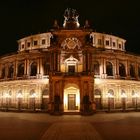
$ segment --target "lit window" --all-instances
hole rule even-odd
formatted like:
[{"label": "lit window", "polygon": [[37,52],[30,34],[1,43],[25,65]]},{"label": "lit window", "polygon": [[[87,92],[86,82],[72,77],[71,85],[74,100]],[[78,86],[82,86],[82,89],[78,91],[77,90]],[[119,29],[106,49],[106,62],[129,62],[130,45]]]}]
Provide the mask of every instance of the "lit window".
[{"label": "lit window", "polygon": [[46,40],[44,38],[42,41],[42,45],[46,44]]},{"label": "lit window", "polygon": [[38,43],[38,41],[34,41],[34,45],[35,47]]}]

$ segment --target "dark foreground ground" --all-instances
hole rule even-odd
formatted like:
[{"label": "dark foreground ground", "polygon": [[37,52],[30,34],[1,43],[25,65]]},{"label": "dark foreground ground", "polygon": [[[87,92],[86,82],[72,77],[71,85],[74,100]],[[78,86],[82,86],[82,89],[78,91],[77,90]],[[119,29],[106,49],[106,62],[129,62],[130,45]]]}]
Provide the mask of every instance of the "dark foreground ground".
[{"label": "dark foreground ground", "polygon": [[35,113],[18,113],[4,112],[0,112],[0,140],[140,140],[140,114],[139,112],[119,113],[102,113],[96,114],[92,116],[68,115],[58,116],[51,116],[47,114]]}]

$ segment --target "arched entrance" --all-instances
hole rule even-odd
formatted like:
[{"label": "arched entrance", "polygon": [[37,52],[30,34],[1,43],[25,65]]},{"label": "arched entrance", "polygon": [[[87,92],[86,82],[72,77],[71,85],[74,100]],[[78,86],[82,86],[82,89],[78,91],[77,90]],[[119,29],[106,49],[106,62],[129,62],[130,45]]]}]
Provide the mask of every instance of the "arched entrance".
[{"label": "arched entrance", "polygon": [[67,111],[76,111],[80,110],[80,94],[79,87],[77,85],[73,84],[68,84],[64,89],[64,112]]}]

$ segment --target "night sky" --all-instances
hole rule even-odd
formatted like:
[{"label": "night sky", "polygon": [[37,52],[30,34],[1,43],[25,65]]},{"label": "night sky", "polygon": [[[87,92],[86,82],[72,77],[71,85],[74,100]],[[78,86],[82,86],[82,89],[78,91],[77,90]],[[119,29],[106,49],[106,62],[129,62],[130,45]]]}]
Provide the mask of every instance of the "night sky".
[{"label": "night sky", "polygon": [[90,24],[93,31],[112,34],[123,38],[127,40],[126,47],[127,51],[129,51],[140,54],[140,14],[140,10],[138,1],[134,0],[12,0],[0,2],[0,31],[1,35],[0,40],[0,53],[1,55],[16,51],[18,47],[17,40],[26,36],[33,34],[45,32],[49,31],[49,28],[51,28],[55,19],[57,19],[60,26],[62,26],[64,20],[63,15],[66,8],[73,8],[77,10],[79,14],[79,21],[81,26],[83,26],[86,19],[88,19]]}]

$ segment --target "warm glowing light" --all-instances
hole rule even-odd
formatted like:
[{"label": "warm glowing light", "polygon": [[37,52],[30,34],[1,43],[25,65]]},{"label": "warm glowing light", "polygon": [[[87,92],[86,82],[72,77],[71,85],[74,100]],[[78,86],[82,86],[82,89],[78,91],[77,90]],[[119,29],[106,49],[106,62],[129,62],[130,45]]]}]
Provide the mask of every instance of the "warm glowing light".
[{"label": "warm glowing light", "polygon": [[140,97],[138,93],[136,93],[131,97],[136,98]]},{"label": "warm glowing light", "polygon": [[19,98],[23,98],[23,97],[22,93],[18,93],[16,97]]},{"label": "warm glowing light", "polygon": [[76,95],[76,105],[78,108],[79,110],[80,102],[80,97],[79,90]]},{"label": "warm glowing light", "polygon": [[121,96],[121,98],[127,98],[127,95],[124,93],[122,93]]},{"label": "warm glowing light", "polygon": [[80,96],[79,89],[72,87],[70,87],[64,90],[64,110],[68,110],[68,101],[69,103],[68,98],[69,94],[75,94],[76,96],[75,97],[75,101],[76,109],[78,109],[79,111],[80,107]]},{"label": "warm glowing light", "polygon": [[109,98],[114,98],[114,95],[110,94],[112,93],[107,93],[106,97]]},{"label": "warm glowing light", "polygon": [[101,84],[101,79],[96,78],[95,80],[95,84]]},{"label": "warm glowing light", "polygon": [[5,93],[4,97],[7,98],[11,98],[11,95],[7,93]]},{"label": "warm glowing light", "polygon": [[30,98],[37,98],[38,97],[36,93],[34,93],[30,95]]},{"label": "warm glowing light", "polygon": [[64,95],[64,109],[67,110],[68,108],[67,109],[68,102],[67,97],[68,99],[67,94],[66,92]]}]

